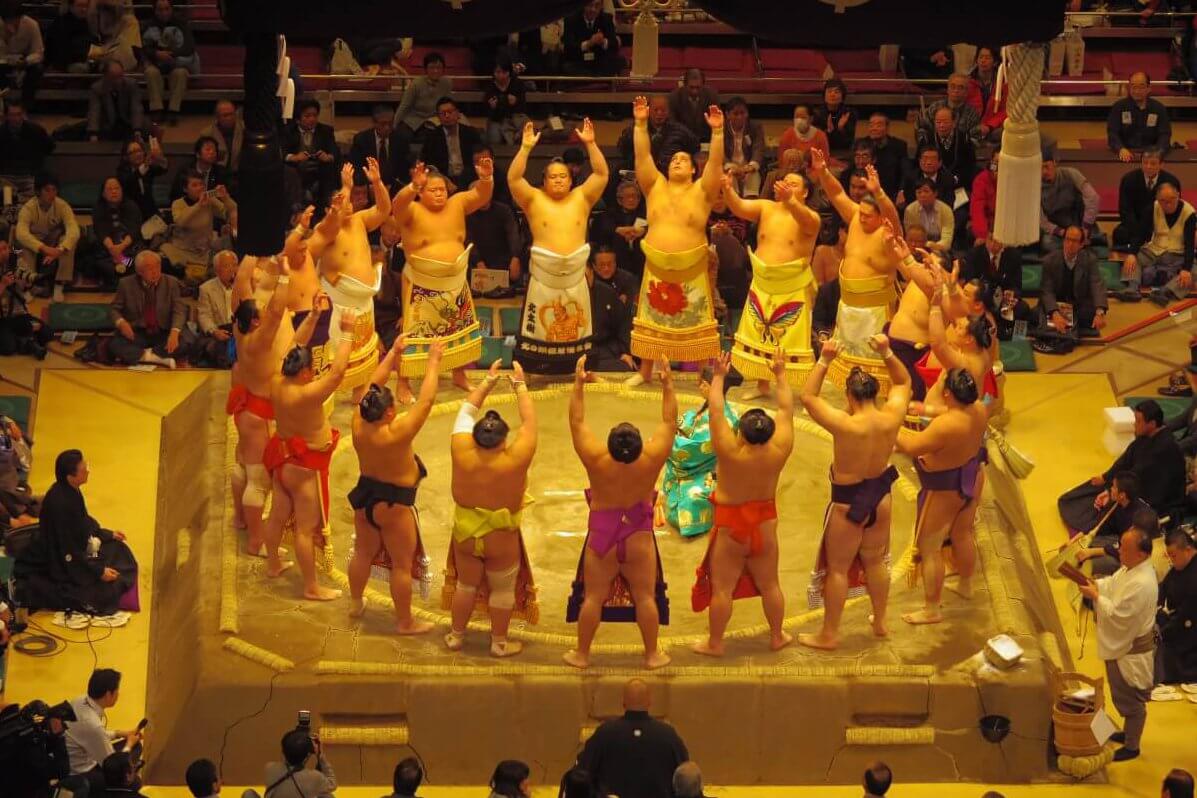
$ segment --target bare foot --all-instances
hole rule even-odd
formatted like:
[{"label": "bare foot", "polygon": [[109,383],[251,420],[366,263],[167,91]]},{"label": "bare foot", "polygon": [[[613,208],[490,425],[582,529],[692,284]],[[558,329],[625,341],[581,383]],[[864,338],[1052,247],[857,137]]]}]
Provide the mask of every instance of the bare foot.
[{"label": "bare foot", "polygon": [[957,581],[955,586],[947,586],[952,590],[965,599],[971,599],[973,595],[972,577],[967,577],[961,576]]},{"label": "bare foot", "polygon": [[490,654],[495,657],[500,658],[511,657],[521,652],[523,648],[522,642],[508,640],[498,641],[492,639],[490,650]]},{"label": "bare foot", "polygon": [[[258,543],[256,546],[252,541],[247,544],[246,553],[250,556],[267,559],[269,559],[265,543]],[[279,546],[278,555],[283,556],[287,554],[288,550],[284,547]]]},{"label": "bare foot", "polygon": [[869,621],[872,626],[874,635],[880,638],[884,638],[888,636],[888,628],[886,623],[884,617],[879,619],[873,614],[868,615]]},{"label": "bare foot", "polygon": [[777,651],[789,645],[793,640],[792,636],[783,630],[779,635],[779,636],[771,638],[770,647],[771,651]]},{"label": "bare foot", "polygon": [[636,373],[624,380],[624,385],[628,387],[637,387],[645,384],[651,381],[646,381],[643,376],[638,373]]},{"label": "bare foot", "polygon": [[913,625],[927,625],[942,622],[942,616],[938,607],[933,610],[925,608],[915,612],[902,614],[902,619],[906,622]]},{"label": "bare foot", "polygon": [[348,614],[350,618],[359,618],[364,615],[366,608],[366,603],[363,598],[358,598],[350,597],[350,606]]},{"label": "bare foot", "polygon": [[473,387],[468,378],[464,370],[460,369],[453,372],[452,381],[454,385],[464,391],[468,392],[472,391]]},{"label": "bare foot", "polygon": [[451,651],[459,651],[463,648],[465,639],[465,632],[456,632],[451,630],[444,637],[444,641],[447,647]]},{"label": "bare foot", "polygon": [[295,564],[291,561],[279,561],[277,566],[268,563],[266,570],[267,577],[276,578]]},{"label": "bare foot", "polygon": [[580,669],[586,669],[589,665],[589,656],[572,649],[564,654],[562,658],[565,663],[573,667]]},{"label": "bare foot", "polygon": [[671,657],[659,649],[654,652],[645,656],[644,665],[646,669],[653,670],[661,668],[667,665],[671,662]]},{"label": "bare foot", "polygon": [[304,589],[303,598],[315,601],[331,601],[341,597],[342,591],[338,589],[328,588],[317,585],[314,591]]},{"label": "bare foot", "polygon": [[242,515],[235,513],[233,518],[234,528],[239,531],[247,529],[247,524]]},{"label": "bare foot", "polygon": [[713,645],[709,639],[700,640],[692,646],[692,650],[696,653],[706,656],[717,657],[722,657],[725,652],[724,644]]},{"label": "bare foot", "polygon": [[418,621],[414,619],[410,619],[406,622],[400,621],[396,623],[396,634],[404,636],[411,636],[425,634],[434,628],[434,624],[426,621]]},{"label": "bare foot", "polygon": [[838,649],[838,638],[835,636],[829,636],[822,632],[815,634],[799,634],[798,641],[801,645],[817,649],[831,651]]},{"label": "bare foot", "polygon": [[397,383],[394,395],[395,401],[401,405],[411,405],[415,403],[415,399],[409,383],[404,379],[399,379]]},{"label": "bare foot", "polygon": [[740,401],[749,401],[760,398],[770,397],[772,395],[771,382],[757,380],[755,387],[746,389],[739,397]]}]

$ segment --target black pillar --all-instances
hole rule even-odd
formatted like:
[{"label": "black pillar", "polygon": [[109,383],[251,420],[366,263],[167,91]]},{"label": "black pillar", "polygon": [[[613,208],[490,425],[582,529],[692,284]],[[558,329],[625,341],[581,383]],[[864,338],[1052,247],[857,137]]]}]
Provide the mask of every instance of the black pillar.
[{"label": "black pillar", "polygon": [[243,113],[246,130],[240,162],[239,247],[247,255],[266,256],[276,254],[282,250],[289,214],[284,201],[284,166],[277,135],[281,114],[280,101],[276,94],[279,79],[276,72],[278,52],[276,35],[248,31],[245,35],[244,86],[245,99]]}]

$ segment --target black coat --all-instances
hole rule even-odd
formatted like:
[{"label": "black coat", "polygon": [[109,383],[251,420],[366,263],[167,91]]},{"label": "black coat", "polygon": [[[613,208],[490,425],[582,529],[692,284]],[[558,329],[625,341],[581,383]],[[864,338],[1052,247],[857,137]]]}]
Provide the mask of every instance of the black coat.
[{"label": "black coat", "polygon": [[[1108,308],[1107,294],[1104,277],[1101,273],[1096,256],[1091,249],[1086,248],[1079,253],[1073,271],[1072,301],[1079,309],[1093,311],[1099,308]],[[1061,292],[1065,275],[1065,264],[1062,252],[1053,252],[1044,259],[1040,291],[1040,305],[1047,314],[1053,313],[1057,307],[1057,298]]]},{"label": "black coat", "polygon": [[[1154,191],[1148,190],[1142,169],[1138,168],[1126,173],[1120,181],[1118,206],[1119,220],[1129,238],[1127,242],[1135,252],[1152,237],[1154,225]],[[1180,192],[1181,186],[1179,179],[1171,173],[1161,169],[1156,182],[1156,188],[1163,183],[1172,183]]]},{"label": "black coat", "polygon": [[[408,151],[398,130],[394,130],[387,141],[388,157],[386,162],[379,162],[383,183],[393,190],[410,179]],[[377,138],[372,127],[355,134],[349,153],[349,161],[359,170],[365,168],[367,158],[378,158]]]},{"label": "black coat", "polygon": [[21,127],[14,131],[6,124],[0,124],[0,174],[35,176],[43,172],[45,159],[53,152],[55,143],[43,127],[27,120]]},{"label": "black coat", "polygon": [[685,744],[670,724],[650,717],[647,711],[628,711],[623,716],[603,722],[587,741],[578,759],[578,764],[587,770],[600,794],[614,794],[624,798],[668,798],[672,793],[672,776],[676,767],[689,759]]},{"label": "black coat", "polygon": [[563,43],[566,61],[583,61],[582,43],[597,31],[601,31],[608,43],[607,52],[618,52],[618,38],[613,17],[606,13],[600,13],[593,23],[593,27],[588,27],[581,11],[564,19]]},{"label": "black coat", "polygon": [[[934,179],[937,198],[947,204],[949,208],[954,208],[955,200],[955,180],[953,174],[942,164]],[[907,173],[902,184],[903,198],[907,204],[915,201],[915,189],[916,183],[925,177],[916,164]]]},{"label": "black coat", "polygon": [[[331,126],[318,122],[313,132],[312,151],[323,151],[334,156],[333,165],[339,169],[340,151],[335,139],[334,130]],[[299,153],[302,149],[302,141],[298,124],[294,119],[282,129],[280,136],[280,145],[284,155],[291,155]]]},{"label": "black coat", "polygon": [[908,148],[906,142],[888,135],[881,145],[869,139],[863,139],[873,146],[874,165],[877,171],[883,188],[890,197],[894,197],[901,187],[904,179],[908,160]]},{"label": "black coat", "polygon": [[1021,253],[1016,247],[1005,247],[1000,254],[998,263],[995,265],[988,249],[983,243],[968,251],[961,272],[961,278],[965,280],[982,279],[1004,290],[1014,291],[1016,297],[1022,297],[1022,276]]},{"label": "black coat", "polygon": [[124,198],[136,204],[144,220],[159,213],[154,196],[153,188],[155,180],[166,172],[165,168],[155,164],[151,164],[144,175],[135,170],[126,163],[122,162],[117,169],[117,177],[121,184]]},{"label": "black coat", "polygon": [[[473,152],[482,142],[482,135],[476,128],[463,124],[458,124],[461,153],[463,162],[463,172],[458,178],[452,178],[458,190],[466,190],[477,177],[472,158]],[[441,127],[433,127],[425,132],[421,154],[422,160],[428,165],[434,167],[448,177],[449,154],[446,136]]]}]

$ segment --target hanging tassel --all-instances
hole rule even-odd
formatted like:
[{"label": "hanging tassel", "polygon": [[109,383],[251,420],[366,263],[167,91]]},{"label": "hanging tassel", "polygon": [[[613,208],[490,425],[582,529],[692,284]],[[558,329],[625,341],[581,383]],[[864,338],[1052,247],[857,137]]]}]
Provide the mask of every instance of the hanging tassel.
[{"label": "hanging tassel", "polygon": [[658,44],[659,28],[655,15],[649,9],[643,9],[638,16],[633,28],[632,57],[631,76],[638,77],[651,77],[656,75],[659,69],[659,51]]}]

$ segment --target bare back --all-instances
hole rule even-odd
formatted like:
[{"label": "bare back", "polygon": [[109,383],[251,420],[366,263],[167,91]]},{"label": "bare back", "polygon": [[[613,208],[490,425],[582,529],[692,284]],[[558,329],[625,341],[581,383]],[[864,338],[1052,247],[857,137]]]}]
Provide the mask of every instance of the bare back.
[{"label": "bare back", "polygon": [[648,229],[644,240],[648,245],[664,252],[683,252],[707,244],[706,225],[711,209],[711,202],[699,181],[682,184],[673,183],[662,177],[656,180],[646,197]]},{"label": "bare back", "polygon": [[353,444],[358,456],[361,475],[370,478],[400,486],[414,486],[420,477],[412,445],[413,441],[411,435],[395,429],[391,424],[384,422],[371,423],[364,420],[360,414],[355,413],[352,422]]},{"label": "bare back", "polygon": [[841,276],[849,279],[873,277],[883,275],[893,276],[897,267],[897,262],[884,237],[884,227],[879,227],[871,233],[865,232],[857,215],[849,224],[847,238],[845,244],[845,255],[841,267]]},{"label": "bare back", "polygon": [[647,442],[641,454],[634,462],[626,464],[617,461],[608,453],[604,452],[588,462],[584,459],[583,464],[587,472],[591,493],[590,507],[595,510],[628,508],[644,501],[652,500],[659,475],[668,456],[668,449],[663,453],[651,450]]},{"label": "bare back", "polygon": [[281,376],[274,377],[271,393],[271,397],[275,412],[278,435],[284,439],[294,436],[302,437],[311,449],[324,449],[331,441],[331,427],[323,409],[323,398],[305,389],[309,387]]},{"label": "bare back", "polygon": [[793,214],[780,203],[771,201],[761,201],[761,215],[758,227],[758,242],[755,251],[758,257],[766,263],[774,264],[785,263],[802,258],[811,258],[818,234],[810,235],[803,233]]},{"label": "bare back", "polygon": [[987,427],[987,413],[982,403],[978,401],[963,407],[950,408],[930,422],[926,432],[936,431],[943,443],[937,450],[924,453],[921,458],[924,468],[930,471],[940,471],[962,466],[977,454],[983,442]]},{"label": "bare back", "polygon": [[527,473],[531,461],[514,456],[508,448],[484,449],[476,444],[470,434],[459,433],[452,436],[451,450],[452,462],[452,497],[459,506],[487,509],[507,509],[514,513],[522,507],[527,486]]},{"label": "bare back", "polygon": [[445,206],[440,211],[432,211],[418,203],[412,203],[407,214],[402,217],[399,225],[405,253],[408,257],[415,256],[445,262],[454,262],[465,248],[465,214],[464,201],[455,196],[448,199]]},{"label": "bare back", "polygon": [[555,200],[541,189],[533,189],[530,200],[524,209],[532,237],[532,244],[560,255],[570,255],[585,244],[591,206],[587,201],[581,187],[572,189],[563,199]]},{"label": "bare back", "polygon": [[830,480],[835,484],[852,484],[879,476],[887,469],[902,421],[901,417],[873,408],[849,415],[833,433],[833,460]]},{"label": "bare back", "polygon": [[780,475],[792,450],[792,437],[785,445],[771,439],[762,444],[751,444],[738,437],[727,451],[717,451],[716,482],[715,498],[718,503],[732,505],[775,498]]}]

